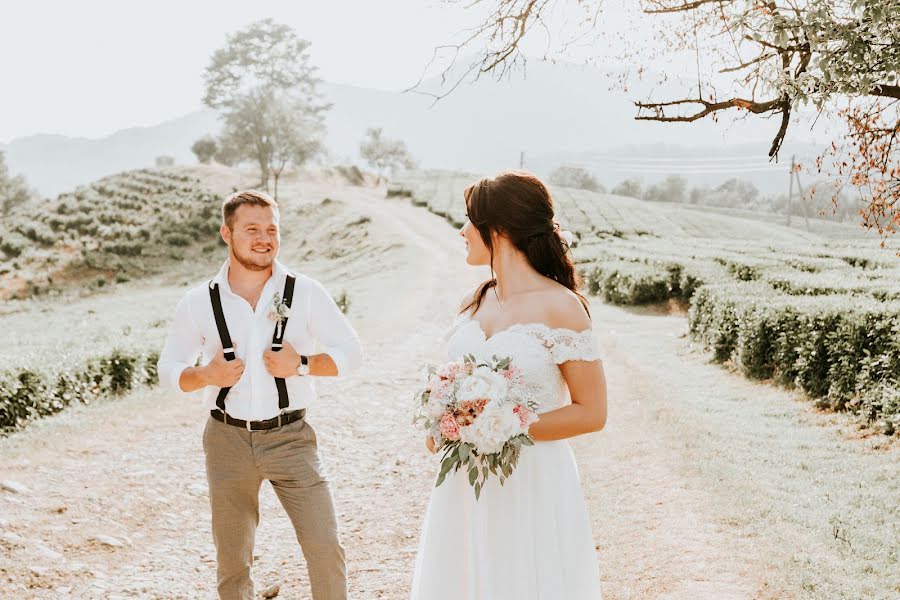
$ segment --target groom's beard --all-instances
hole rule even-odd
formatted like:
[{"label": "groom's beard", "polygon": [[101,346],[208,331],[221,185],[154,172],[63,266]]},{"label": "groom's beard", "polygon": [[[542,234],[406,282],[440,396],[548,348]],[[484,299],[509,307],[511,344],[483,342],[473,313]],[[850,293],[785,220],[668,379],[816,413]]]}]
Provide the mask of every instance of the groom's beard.
[{"label": "groom's beard", "polygon": [[252,271],[262,271],[271,267],[277,253],[274,248],[267,254],[262,255],[251,252],[248,254],[243,254],[232,246],[232,255],[237,262],[246,269]]}]

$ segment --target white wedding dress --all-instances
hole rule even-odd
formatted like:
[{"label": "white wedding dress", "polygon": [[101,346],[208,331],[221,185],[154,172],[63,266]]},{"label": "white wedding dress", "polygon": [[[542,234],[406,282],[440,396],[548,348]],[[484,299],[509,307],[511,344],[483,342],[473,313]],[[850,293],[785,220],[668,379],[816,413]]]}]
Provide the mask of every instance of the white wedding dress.
[{"label": "white wedding dress", "polygon": [[[496,478],[489,479],[477,501],[464,469],[450,476],[432,492],[423,527],[411,594],[412,600],[597,600],[601,598],[598,565],[590,522],[576,464],[568,441],[536,442],[534,446],[523,448],[516,470],[502,487]],[[537,386],[538,413],[549,411],[570,403],[567,387],[558,365],[569,360],[601,360],[600,347],[592,331],[577,332],[566,329],[553,329],[538,323],[516,324],[487,338],[478,321],[463,314],[454,323],[448,335],[450,360],[457,360],[467,353],[480,357],[511,357],[528,383]]]}]

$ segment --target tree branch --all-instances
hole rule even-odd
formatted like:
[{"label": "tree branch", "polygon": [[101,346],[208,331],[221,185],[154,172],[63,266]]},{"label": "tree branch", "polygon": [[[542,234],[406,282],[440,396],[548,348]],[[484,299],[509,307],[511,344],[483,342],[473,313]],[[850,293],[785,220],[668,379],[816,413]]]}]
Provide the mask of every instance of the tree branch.
[{"label": "tree branch", "polygon": [[691,11],[708,4],[718,4],[720,5],[733,3],[733,0],[694,0],[696,1],[686,3],[676,6],[657,9],[651,9],[642,11],[646,14],[667,14],[671,13]]},{"label": "tree branch", "polygon": [[[639,113],[635,120],[648,120],[664,122],[693,122],[715,112],[732,108],[738,108],[746,110],[755,114],[759,114],[777,111],[781,106],[783,100],[779,99],[762,102],[757,102],[739,98],[735,98],[719,102],[711,102],[699,99],[688,99],[657,103],[634,102],[635,106],[639,109]],[[698,104],[703,106],[702,110],[691,115],[679,116],[667,116],[664,111],[667,107],[691,104]],[[641,115],[640,110],[654,110],[655,115]]]},{"label": "tree branch", "polygon": [[[710,102],[700,99],[687,99],[657,103],[634,102],[640,112],[635,120],[643,120],[663,122],[693,122],[719,111],[735,108],[741,109],[756,114],[781,112],[782,116],[781,124],[768,153],[769,158],[776,158],[787,132],[790,119],[791,107],[789,98],[785,96],[781,98],[762,102],[757,102],[740,98],[734,98],[719,102]],[[672,106],[693,105],[702,105],[702,109],[692,114],[687,115],[671,116],[666,115],[665,109]],[[651,110],[656,114],[650,115],[641,115],[640,110]]]},{"label": "tree branch", "polygon": [[900,86],[896,85],[878,84],[877,83],[870,95],[900,99]]},{"label": "tree branch", "polygon": [[755,58],[747,62],[729,67],[724,67],[718,71],[720,73],[730,73],[743,70],[758,64],[775,56],[775,54],[763,52]]}]

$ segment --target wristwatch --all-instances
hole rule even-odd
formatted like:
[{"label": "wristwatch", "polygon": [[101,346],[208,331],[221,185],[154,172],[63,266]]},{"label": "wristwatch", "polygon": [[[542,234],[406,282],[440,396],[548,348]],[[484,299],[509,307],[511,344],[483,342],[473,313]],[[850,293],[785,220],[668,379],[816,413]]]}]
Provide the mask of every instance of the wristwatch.
[{"label": "wristwatch", "polygon": [[308,362],[308,357],[304,355],[300,355],[300,363],[298,366],[296,371],[298,376],[305,376],[309,375],[310,369]]}]

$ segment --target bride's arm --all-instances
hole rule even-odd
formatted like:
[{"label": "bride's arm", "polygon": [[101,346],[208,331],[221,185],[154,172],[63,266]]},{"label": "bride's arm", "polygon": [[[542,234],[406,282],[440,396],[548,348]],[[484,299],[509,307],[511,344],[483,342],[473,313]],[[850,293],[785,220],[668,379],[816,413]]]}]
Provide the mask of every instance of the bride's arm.
[{"label": "bride's arm", "polygon": [[[529,433],[535,440],[548,441],[568,438],[601,430],[605,426],[607,418],[607,392],[605,375],[595,339],[591,337],[592,344],[587,347],[582,346],[582,341],[570,340],[559,340],[560,345],[552,351],[569,390],[572,404],[541,414],[539,421],[531,425]],[[592,328],[591,320],[578,298],[570,293],[565,301],[560,300],[548,305],[547,319],[551,327],[585,333]]]},{"label": "bride's arm", "polygon": [[568,438],[601,430],[605,426],[607,418],[607,394],[605,377],[601,361],[569,361],[561,364],[560,368],[569,389],[572,404],[541,414],[539,420],[530,426],[529,433],[536,441],[548,441]]}]

